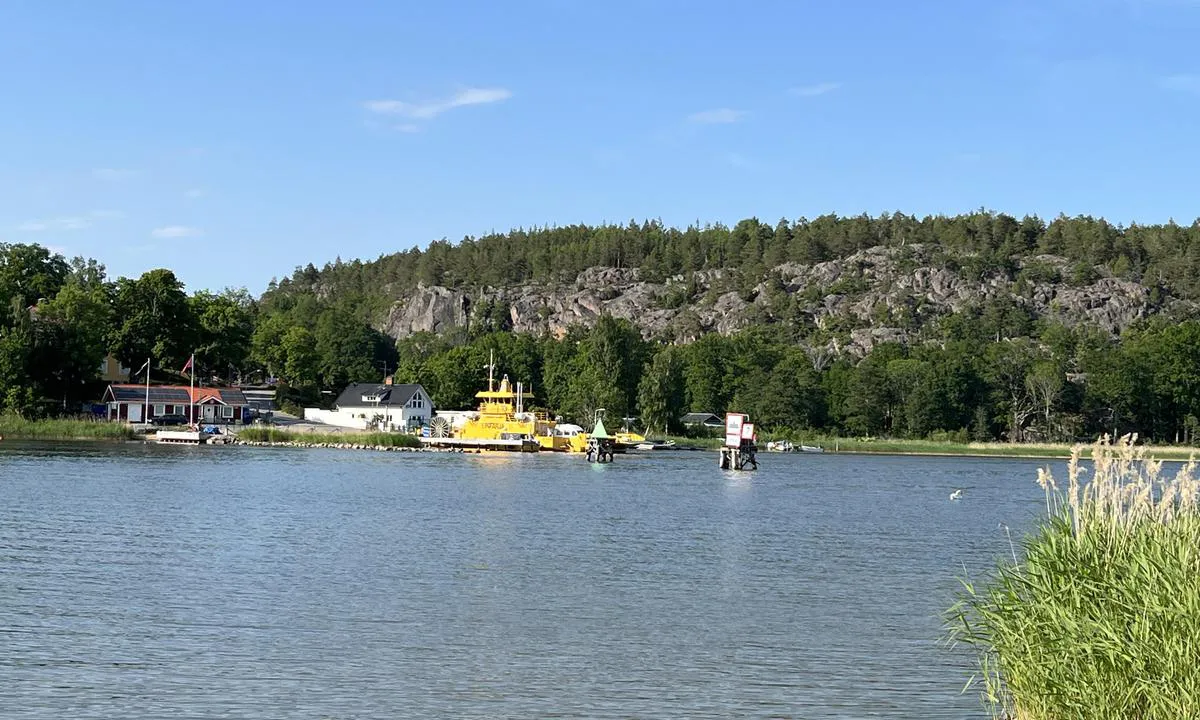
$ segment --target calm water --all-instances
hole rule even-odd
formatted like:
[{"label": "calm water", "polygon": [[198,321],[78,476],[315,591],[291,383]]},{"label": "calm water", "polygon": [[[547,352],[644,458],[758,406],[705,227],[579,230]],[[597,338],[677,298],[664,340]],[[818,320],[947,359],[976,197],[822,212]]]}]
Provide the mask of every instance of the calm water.
[{"label": "calm water", "polygon": [[[563,456],[465,456],[239,448],[22,446],[0,442],[0,715],[6,718],[547,718],[865,718],[983,718],[976,693],[960,694],[971,660],[942,645],[940,611],[950,603],[961,570],[982,571],[1010,549],[1000,522],[1020,535],[1043,504],[1032,461],[766,455],[759,473],[722,473],[712,452],[625,456],[602,468]],[[961,503],[947,500],[955,485],[968,488]]]}]

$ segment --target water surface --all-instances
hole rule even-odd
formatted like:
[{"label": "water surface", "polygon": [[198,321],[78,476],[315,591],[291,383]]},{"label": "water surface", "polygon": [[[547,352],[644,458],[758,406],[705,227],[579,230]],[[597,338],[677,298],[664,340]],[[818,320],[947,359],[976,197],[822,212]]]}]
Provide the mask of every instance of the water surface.
[{"label": "water surface", "polygon": [[[620,456],[612,466],[590,466],[578,457],[416,454],[310,450],[89,445],[21,445],[0,443],[0,707],[5,718],[419,718],[716,718],[984,718],[976,693],[961,694],[971,659],[944,647],[939,613],[952,601],[957,575],[986,571],[1009,548],[1002,522],[1019,538],[1043,504],[1032,460],[765,454],[759,473],[722,473],[712,452]],[[949,502],[950,491],[966,487],[962,502]]]}]

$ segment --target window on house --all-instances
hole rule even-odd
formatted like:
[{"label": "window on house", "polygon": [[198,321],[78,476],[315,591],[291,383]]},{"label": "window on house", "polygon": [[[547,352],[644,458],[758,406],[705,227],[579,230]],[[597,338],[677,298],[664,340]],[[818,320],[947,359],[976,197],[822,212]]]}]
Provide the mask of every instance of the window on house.
[{"label": "window on house", "polygon": [[229,419],[233,418],[234,414],[234,408],[231,406],[221,406],[221,417],[225,419]]},{"label": "window on house", "polygon": [[166,406],[163,404],[155,404],[153,412],[157,416],[161,416],[166,414]]}]

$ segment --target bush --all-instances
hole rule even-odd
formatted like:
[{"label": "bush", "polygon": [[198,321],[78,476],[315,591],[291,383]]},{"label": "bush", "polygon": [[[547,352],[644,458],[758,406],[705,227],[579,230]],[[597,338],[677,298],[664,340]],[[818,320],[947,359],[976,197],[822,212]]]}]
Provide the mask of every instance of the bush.
[{"label": "bush", "polygon": [[1114,446],[1102,439],[1093,449],[1094,469],[1086,485],[1080,447],[1072,453],[1066,491],[1060,493],[1048,470],[1039,471],[1039,482],[1047,492],[1047,519],[1023,545],[1024,559],[1002,567],[980,588],[966,582],[960,602],[948,612],[952,638],[972,646],[979,654],[984,700],[999,716],[1023,720],[1171,720],[1200,717],[1200,521],[1196,464],[1189,462],[1172,478],[1162,477],[1161,463],[1148,461],[1128,436]]}]

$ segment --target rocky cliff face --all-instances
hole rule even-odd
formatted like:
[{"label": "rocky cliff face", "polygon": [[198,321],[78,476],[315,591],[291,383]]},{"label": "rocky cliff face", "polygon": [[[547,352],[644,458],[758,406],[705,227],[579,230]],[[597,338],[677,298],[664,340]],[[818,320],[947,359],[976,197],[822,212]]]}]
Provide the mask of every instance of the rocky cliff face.
[{"label": "rocky cliff face", "polygon": [[879,341],[904,341],[938,317],[1001,298],[1070,325],[1085,323],[1115,335],[1136,320],[1159,311],[1179,310],[1184,301],[1168,299],[1162,307],[1152,305],[1148,288],[1132,281],[1100,276],[1084,284],[1070,285],[1057,278],[1068,275],[1066,259],[1044,255],[1026,261],[1031,272],[1016,272],[1015,279],[999,276],[974,279],[957,267],[933,266],[935,255],[928,248],[914,245],[898,248],[872,248],[843,259],[812,265],[785,264],[773,269],[770,279],[749,290],[737,287],[737,278],[725,271],[705,271],[657,282],[643,281],[637,269],[590,268],[570,282],[463,291],[441,287],[421,287],[394,302],[380,330],[398,339],[419,331],[442,332],[471,323],[476,306],[507,307],[514,331],[562,334],[573,324],[589,325],[604,313],[639,325],[644,334],[686,343],[710,332],[728,334],[755,323],[778,320],[837,330],[836,349],[862,355]]}]

